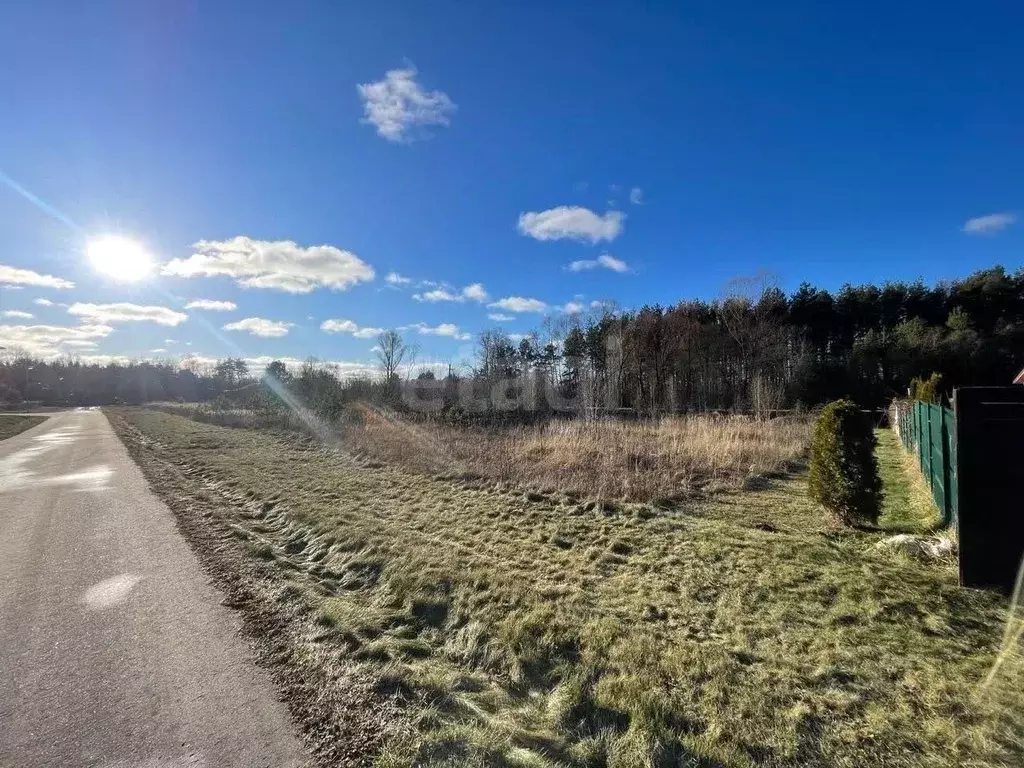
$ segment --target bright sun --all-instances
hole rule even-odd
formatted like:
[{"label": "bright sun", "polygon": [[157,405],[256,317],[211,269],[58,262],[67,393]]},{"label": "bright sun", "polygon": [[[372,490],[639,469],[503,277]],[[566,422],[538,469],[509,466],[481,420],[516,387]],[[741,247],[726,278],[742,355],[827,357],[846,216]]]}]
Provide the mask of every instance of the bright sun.
[{"label": "bright sun", "polygon": [[91,239],[87,247],[87,256],[94,269],[118,281],[134,282],[145,278],[153,270],[153,260],[141,244],[129,238],[117,235],[110,235]]}]

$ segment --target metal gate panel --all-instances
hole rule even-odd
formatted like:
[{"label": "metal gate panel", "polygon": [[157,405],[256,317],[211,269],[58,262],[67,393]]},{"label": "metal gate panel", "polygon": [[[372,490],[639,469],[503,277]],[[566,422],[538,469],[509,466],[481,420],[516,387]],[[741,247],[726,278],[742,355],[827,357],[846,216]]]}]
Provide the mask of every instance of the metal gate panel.
[{"label": "metal gate panel", "polygon": [[958,503],[957,513],[961,583],[968,586],[996,586],[1009,590],[1013,588],[1024,551],[1024,495],[1021,490],[1024,473],[1024,387],[972,387],[959,389],[954,392],[956,447],[955,467]]}]

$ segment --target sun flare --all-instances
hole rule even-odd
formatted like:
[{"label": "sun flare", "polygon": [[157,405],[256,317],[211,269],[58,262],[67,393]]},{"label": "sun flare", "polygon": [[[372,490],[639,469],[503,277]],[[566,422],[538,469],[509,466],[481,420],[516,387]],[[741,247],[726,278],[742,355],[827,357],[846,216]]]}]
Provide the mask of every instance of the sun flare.
[{"label": "sun flare", "polygon": [[133,282],[143,279],[153,271],[153,259],[141,244],[129,238],[117,235],[109,235],[92,239],[88,244],[86,253],[89,260],[95,270],[117,281]]}]

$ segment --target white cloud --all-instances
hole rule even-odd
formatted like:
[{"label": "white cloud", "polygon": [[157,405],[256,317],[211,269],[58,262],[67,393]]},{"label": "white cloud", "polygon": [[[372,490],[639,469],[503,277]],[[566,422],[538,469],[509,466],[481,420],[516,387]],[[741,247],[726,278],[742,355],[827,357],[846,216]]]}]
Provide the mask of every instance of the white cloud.
[{"label": "white cloud", "polygon": [[511,341],[516,343],[520,342],[524,339],[531,337],[529,334],[519,333],[510,333],[505,336]]},{"label": "white cloud", "polygon": [[29,319],[33,318],[33,314],[31,313],[19,310],[6,310],[1,314],[5,317],[15,319]]},{"label": "white cloud", "polygon": [[514,313],[531,312],[544,312],[548,307],[544,302],[537,299],[512,296],[503,298],[488,305],[490,308],[499,309]]},{"label": "white cloud", "polygon": [[449,323],[443,323],[436,326],[429,326],[423,323],[418,323],[412,326],[422,335],[428,335],[445,336],[464,341],[471,338],[471,334],[462,332],[457,325]]},{"label": "white cloud", "polygon": [[144,358],[134,358],[124,355],[114,355],[92,354],[82,355],[75,353],[74,358],[78,361],[87,365],[94,365],[105,366],[115,364],[126,365],[133,362],[138,362]]},{"label": "white cloud", "polygon": [[383,80],[358,85],[357,89],[364,105],[365,115],[361,122],[375,126],[380,136],[390,141],[404,143],[430,134],[421,131],[412,136],[409,129],[415,126],[438,125],[449,126],[451,115],[457,107],[443,91],[425,91],[416,81],[417,70],[411,66],[403,69],[388,70]]},{"label": "white cloud", "polygon": [[178,340],[168,338],[164,340],[164,343],[169,345],[174,344],[179,344]]},{"label": "white cloud", "polygon": [[429,302],[444,302],[444,301],[461,303],[470,300],[483,303],[490,297],[482,283],[474,283],[464,287],[459,293],[454,293],[452,288],[443,286],[427,292],[414,294],[413,298],[418,301]]},{"label": "white cloud", "polygon": [[413,298],[418,301],[435,302],[447,301],[454,302],[459,302],[463,300],[458,294],[454,294],[449,290],[445,288],[439,288],[427,292],[414,294]]},{"label": "white cloud", "polygon": [[368,327],[361,327],[352,321],[345,319],[329,319],[322,322],[320,326],[321,330],[328,333],[343,333],[350,334],[357,338],[374,338],[384,331],[384,328]]},{"label": "white cloud", "polygon": [[968,219],[962,227],[963,232],[969,234],[976,234],[983,235],[994,234],[1005,229],[1016,222],[1018,218],[1017,214],[1010,212],[1001,212]]},{"label": "white cloud", "polygon": [[336,319],[329,319],[321,322],[320,329],[328,333],[354,333],[358,328],[357,324],[350,320]]},{"label": "white cloud", "polygon": [[0,265],[0,284],[25,285],[63,289],[68,289],[76,287],[73,282],[60,278],[35,272],[31,270],[4,265]]},{"label": "white cloud", "polygon": [[[321,368],[329,370],[342,379],[352,376],[376,376],[379,372],[379,368],[375,364],[353,361],[337,361],[315,360],[315,364]],[[268,364],[274,361],[281,361],[289,370],[296,371],[309,362],[308,358],[257,356],[244,359],[251,372],[255,374],[261,373]],[[210,364],[217,361],[209,360]]]},{"label": "white cloud", "polygon": [[224,325],[223,330],[247,332],[253,335],[265,338],[276,338],[286,336],[289,332],[289,328],[294,324],[256,317],[252,317]]},{"label": "white cloud", "polygon": [[9,351],[23,351],[33,356],[51,358],[67,353],[67,347],[95,346],[95,339],[108,336],[114,329],[108,325],[92,324],[86,324],[74,327],[41,325],[28,326],[24,325],[0,325],[0,346]]},{"label": "white cloud", "polygon": [[357,338],[375,338],[386,329],[375,327],[362,327],[355,331],[354,331],[352,335]]},{"label": "white cloud", "polygon": [[624,273],[629,271],[628,265],[623,261],[608,254],[603,254],[596,259],[575,260],[566,266],[569,271],[578,272],[592,269],[600,267],[620,273]]},{"label": "white cloud", "polygon": [[630,190],[629,199],[630,203],[636,205],[641,205],[644,203],[643,194],[643,190],[639,187],[634,187]]},{"label": "white cloud", "polygon": [[391,271],[387,274],[385,278],[386,283],[393,286],[397,286],[411,283],[412,282],[411,278],[406,277],[396,272]]},{"label": "white cloud", "polygon": [[568,302],[561,308],[564,313],[571,314],[577,314],[581,313],[585,309],[584,305],[578,302]]},{"label": "white cloud", "polygon": [[240,236],[228,240],[218,241],[201,240],[192,245],[194,252],[189,258],[171,260],[163,267],[162,274],[181,277],[214,276],[229,276],[241,287],[271,289],[300,294],[308,293],[321,286],[336,290],[344,290],[357,283],[372,280],[375,276],[374,270],[354,254],[328,245],[302,247],[291,241],[263,241]]},{"label": "white cloud", "polygon": [[463,288],[462,295],[464,298],[482,303],[486,301],[490,297],[481,283],[474,283]]},{"label": "white cloud", "polygon": [[179,361],[179,367],[188,369],[201,368],[212,369],[214,365],[218,362],[217,358],[199,355],[190,352],[183,356]]},{"label": "white cloud", "polygon": [[48,299],[44,298],[36,298],[32,302],[40,306],[49,307],[54,305],[54,302]]},{"label": "white cloud", "polygon": [[229,301],[198,299],[191,301],[185,305],[185,309],[196,309],[212,311],[234,311],[238,308],[236,303]]},{"label": "white cloud", "polygon": [[508,322],[517,319],[513,316],[500,313],[491,313],[487,315],[489,319],[496,322]]},{"label": "white cloud", "polygon": [[149,350],[151,354],[152,353],[165,353],[168,351],[164,348],[156,348]]},{"label": "white cloud", "polygon": [[543,241],[568,239],[595,244],[603,240],[612,241],[622,232],[625,215],[619,211],[612,210],[600,215],[587,208],[576,206],[561,206],[540,212],[529,212],[519,215],[518,230],[521,234]]},{"label": "white cloud", "polygon": [[67,310],[70,314],[80,316],[90,321],[107,324],[114,322],[152,322],[166,326],[176,326],[188,319],[187,315],[168,308],[156,306],[145,306],[126,303],[102,304],[75,303]]}]

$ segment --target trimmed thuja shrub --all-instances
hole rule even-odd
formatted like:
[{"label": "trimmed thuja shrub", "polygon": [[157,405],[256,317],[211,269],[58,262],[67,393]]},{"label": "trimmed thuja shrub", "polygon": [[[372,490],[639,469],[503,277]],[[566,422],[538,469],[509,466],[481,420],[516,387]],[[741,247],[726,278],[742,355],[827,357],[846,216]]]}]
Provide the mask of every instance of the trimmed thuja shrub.
[{"label": "trimmed thuja shrub", "polygon": [[881,502],[881,485],[874,453],[875,439],[870,419],[850,401],[840,399],[825,406],[815,422],[812,433],[809,484],[809,494],[840,522],[849,525],[874,524],[878,518]]}]

